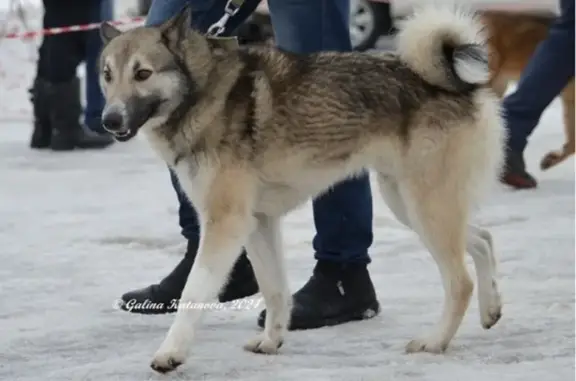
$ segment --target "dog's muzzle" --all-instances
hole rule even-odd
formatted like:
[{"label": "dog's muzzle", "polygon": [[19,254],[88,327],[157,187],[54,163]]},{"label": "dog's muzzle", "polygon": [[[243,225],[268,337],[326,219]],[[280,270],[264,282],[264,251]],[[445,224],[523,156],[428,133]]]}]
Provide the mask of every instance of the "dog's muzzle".
[{"label": "dog's muzzle", "polygon": [[164,99],[155,95],[140,97],[135,96],[130,98],[120,107],[116,105],[112,105],[103,112],[102,119],[103,128],[112,134],[116,140],[123,142],[127,141],[136,136],[139,130],[148,120],[156,115],[160,107],[165,101]]},{"label": "dog's muzzle", "polygon": [[112,134],[119,141],[126,141],[130,139],[135,135],[136,131],[132,131],[128,126],[127,128],[123,117],[121,113],[115,111],[104,114],[102,120],[102,124],[103,128]]}]

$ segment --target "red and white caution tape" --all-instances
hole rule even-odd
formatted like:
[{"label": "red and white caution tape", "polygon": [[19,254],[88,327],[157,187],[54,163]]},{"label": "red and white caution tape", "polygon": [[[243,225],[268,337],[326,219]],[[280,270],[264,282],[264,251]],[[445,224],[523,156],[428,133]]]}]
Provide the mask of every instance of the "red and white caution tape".
[{"label": "red and white caution tape", "polygon": [[[101,23],[92,23],[88,24],[76,25],[44,29],[35,31],[17,32],[11,32],[6,34],[0,38],[13,39],[28,39],[40,36],[52,35],[75,32],[86,31],[100,28]],[[144,22],[145,17],[134,17],[129,19],[110,21],[108,22],[116,26],[132,24],[139,24]]]}]

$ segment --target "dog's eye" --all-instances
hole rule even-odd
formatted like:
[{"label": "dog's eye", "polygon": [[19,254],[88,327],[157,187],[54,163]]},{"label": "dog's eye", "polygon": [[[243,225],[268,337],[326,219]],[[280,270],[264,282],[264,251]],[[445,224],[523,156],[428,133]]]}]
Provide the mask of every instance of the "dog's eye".
[{"label": "dog's eye", "polygon": [[135,79],[138,81],[143,81],[147,79],[151,76],[152,72],[153,71],[145,69],[141,69],[135,72]]},{"label": "dog's eye", "polygon": [[112,80],[112,76],[110,71],[108,70],[104,70],[103,75],[104,81],[108,83]]}]

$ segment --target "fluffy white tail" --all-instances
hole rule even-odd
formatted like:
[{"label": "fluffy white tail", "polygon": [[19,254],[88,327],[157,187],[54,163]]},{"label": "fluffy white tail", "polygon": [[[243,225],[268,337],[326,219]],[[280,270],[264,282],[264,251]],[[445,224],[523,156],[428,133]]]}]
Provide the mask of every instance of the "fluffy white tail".
[{"label": "fluffy white tail", "polygon": [[457,8],[439,7],[428,7],[418,9],[403,23],[397,37],[397,49],[402,60],[413,70],[429,83],[451,91],[460,91],[473,88],[487,83],[490,77],[486,41],[482,33],[482,26],[473,15]]}]

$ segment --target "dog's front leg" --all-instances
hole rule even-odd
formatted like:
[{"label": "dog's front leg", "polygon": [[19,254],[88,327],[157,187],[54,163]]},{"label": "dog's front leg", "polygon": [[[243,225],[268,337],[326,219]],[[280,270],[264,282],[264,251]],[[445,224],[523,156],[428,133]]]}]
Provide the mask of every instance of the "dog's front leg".
[{"label": "dog's front leg", "polygon": [[225,283],[232,268],[255,225],[250,206],[249,196],[228,184],[226,188],[218,187],[210,190],[207,203],[205,208],[200,208],[201,236],[198,253],[182,293],[178,310],[174,321],[164,341],[155,355],[151,365],[153,369],[161,373],[172,371],[186,360],[188,350],[194,335],[195,329],[203,311],[202,304],[213,301]]},{"label": "dog's front leg", "polygon": [[261,215],[256,215],[257,227],[250,237],[246,249],[251,262],[262,294],[266,305],[266,318],[264,331],[246,344],[244,348],[250,352],[269,354],[275,354],[283,343],[283,339],[289,323],[292,302],[292,298],[289,291],[283,256],[280,222],[278,218]]}]

